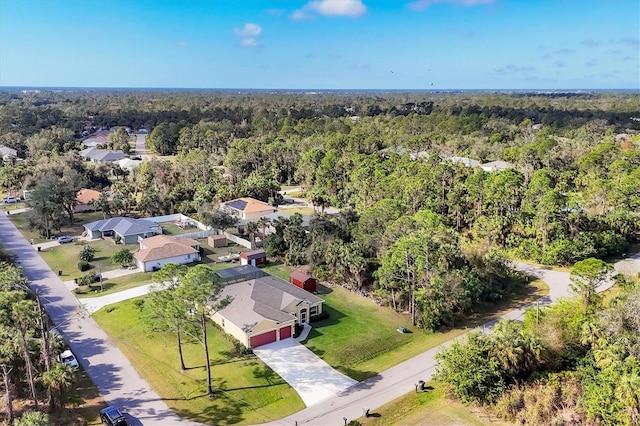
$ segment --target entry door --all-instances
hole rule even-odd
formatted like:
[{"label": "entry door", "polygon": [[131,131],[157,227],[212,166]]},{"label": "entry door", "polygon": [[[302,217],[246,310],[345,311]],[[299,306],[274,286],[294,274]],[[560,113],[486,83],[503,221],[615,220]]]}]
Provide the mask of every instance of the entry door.
[{"label": "entry door", "polygon": [[305,324],[307,321],[307,309],[305,308],[300,311],[300,323]]}]

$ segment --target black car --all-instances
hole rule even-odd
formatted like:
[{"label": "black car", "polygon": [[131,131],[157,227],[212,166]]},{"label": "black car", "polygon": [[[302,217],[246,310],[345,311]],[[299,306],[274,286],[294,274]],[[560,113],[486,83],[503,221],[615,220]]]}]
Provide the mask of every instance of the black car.
[{"label": "black car", "polygon": [[126,419],[124,415],[114,406],[108,406],[100,411],[100,417],[103,424],[110,426],[130,426],[130,423]]}]

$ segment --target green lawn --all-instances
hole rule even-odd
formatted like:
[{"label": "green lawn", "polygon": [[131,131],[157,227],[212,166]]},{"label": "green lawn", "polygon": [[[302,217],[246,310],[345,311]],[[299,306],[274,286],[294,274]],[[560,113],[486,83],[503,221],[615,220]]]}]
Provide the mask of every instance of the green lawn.
[{"label": "green lawn", "polygon": [[480,408],[472,406],[467,406],[447,398],[445,390],[430,381],[427,385],[427,392],[411,392],[375,410],[370,411],[370,416],[366,418],[362,417],[357,420],[366,426],[391,425],[419,425],[424,424],[444,426],[479,426],[490,425],[501,426],[510,424],[498,419]]},{"label": "green lawn", "polygon": [[298,213],[303,216],[312,215],[314,214],[314,209],[310,207],[294,207],[292,208],[282,208],[281,207],[280,212],[285,213],[292,215],[296,213]]},{"label": "green lawn", "polygon": [[[446,332],[430,333],[412,326],[409,315],[399,314],[388,308],[379,307],[372,301],[338,286],[328,289],[328,293],[319,295],[325,300],[324,310],[330,314],[328,319],[312,323],[313,328],[305,344],[311,350],[335,368],[356,380],[361,381],[415,356],[466,332],[469,327],[474,327],[496,318],[517,307],[522,306],[548,293],[548,287],[539,281],[534,281],[525,289],[515,294],[512,299],[506,300],[499,304],[480,306],[477,313],[469,317],[467,321]],[[396,332],[399,325],[409,329],[412,333],[404,334]]]},{"label": "green lawn", "polygon": [[143,307],[141,312],[135,305],[137,298],[113,305],[96,313],[93,317],[119,347],[132,364],[169,406],[180,416],[203,423],[220,425],[233,424],[255,424],[273,421],[303,409],[304,404],[295,391],[256,357],[237,357],[232,354],[233,346],[220,331],[212,326],[208,335],[214,388],[218,391],[213,399],[206,396],[206,377],[202,347],[195,343],[186,344],[183,348],[188,369],[182,374],[179,369],[178,354],[174,336],[168,333],[151,332],[145,319],[146,312]]},{"label": "green lawn", "polygon": [[293,268],[286,265],[280,262],[269,262],[266,266],[261,268],[262,270],[271,275],[277,276],[288,282],[290,273],[293,271]]},{"label": "green lawn", "polygon": [[183,229],[178,226],[172,222],[164,222],[159,224],[163,230],[163,234],[168,235],[179,235],[183,234],[196,232],[200,232],[201,230],[195,227]]},{"label": "green lawn", "polygon": [[150,272],[145,273],[141,272],[116,278],[104,280],[102,284],[102,290],[99,282],[89,286],[79,286],[74,292],[78,298],[103,296],[143,285],[153,283],[152,274],[154,273]]},{"label": "green lawn", "polygon": [[85,273],[78,271],[77,265],[79,261],[78,256],[81,250],[84,245],[89,245],[95,248],[96,252],[94,260],[91,262],[94,266],[93,271],[98,272],[99,270],[103,272],[121,268],[121,266],[112,262],[111,257],[115,252],[125,248],[133,249],[133,246],[117,245],[109,238],[104,240],[98,240],[83,244],[78,242],[63,244],[42,250],[41,255],[53,271],[62,271],[62,279],[66,281],[72,279],[79,277]]},{"label": "green lawn", "polygon": [[236,244],[232,243],[225,247],[212,248],[207,242],[206,238],[202,240],[199,240],[204,251],[202,258],[202,263],[208,264],[208,265],[217,269],[221,269],[213,265],[227,265],[223,267],[230,267],[235,265],[231,262],[227,263],[221,263],[218,261],[218,257],[227,255],[233,253],[238,253],[246,249],[243,247]]}]

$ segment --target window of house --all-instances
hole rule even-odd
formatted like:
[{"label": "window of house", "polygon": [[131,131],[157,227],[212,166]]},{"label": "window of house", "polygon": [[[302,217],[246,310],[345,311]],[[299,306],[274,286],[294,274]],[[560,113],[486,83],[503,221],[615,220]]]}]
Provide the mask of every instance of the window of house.
[{"label": "window of house", "polygon": [[311,306],[310,309],[310,316],[314,316],[317,315],[318,311],[317,313],[317,306]]}]

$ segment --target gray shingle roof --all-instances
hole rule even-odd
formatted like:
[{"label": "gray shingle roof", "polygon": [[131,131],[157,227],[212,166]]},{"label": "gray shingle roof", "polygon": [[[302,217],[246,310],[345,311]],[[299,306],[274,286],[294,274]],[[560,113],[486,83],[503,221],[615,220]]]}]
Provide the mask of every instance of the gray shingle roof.
[{"label": "gray shingle roof", "polygon": [[84,225],[87,230],[94,231],[99,231],[103,232],[112,230],[123,236],[142,234],[150,232],[154,232],[158,229],[159,225],[154,222],[147,220],[121,217],[100,220]]},{"label": "gray shingle roof", "polygon": [[251,331],[255,326],[265,319],[277,322],[284,322],[294,320],[294,316],[281,310],[292,302],[308,300],[311,304],[322,303],[322,299],[277,277],[267,275],[253,279],[227,284],[222,291],[222,297],[231,296],[232,302],[220,312],[221,315],[247,332]]},{"label": "gray shingle roof", "polygon": [[84,158],[97,161],[103,161],[114,162],[128,157],[123,151],[119,150],[109,150],[92,148],[88,148],[79,152],[79,154]]}]

